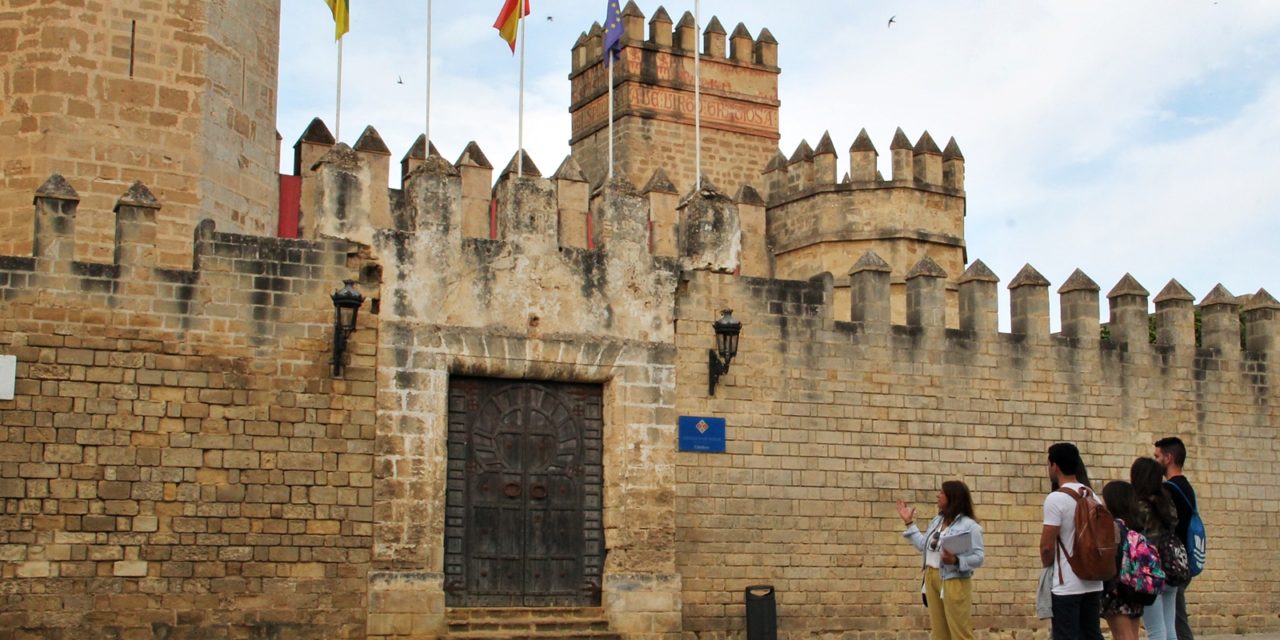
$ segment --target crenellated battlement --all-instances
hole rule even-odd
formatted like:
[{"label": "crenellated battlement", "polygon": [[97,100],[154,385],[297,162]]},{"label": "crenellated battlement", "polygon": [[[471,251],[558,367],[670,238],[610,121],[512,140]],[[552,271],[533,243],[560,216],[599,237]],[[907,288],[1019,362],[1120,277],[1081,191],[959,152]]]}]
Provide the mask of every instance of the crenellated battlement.
[{"label": "crenellated battlement", "polygon": [[892,188],[908,188],[964,198],[964,158],[954,137],[949,140],[944,151],[940,150],[928,131],[924,132],[915,144],[911,144],[902,128],[897,128],[890,147],[892,174],[887,180],[878,169],[879,154],[866,130],[862,129],[849,148],[848,170],[842,179],[837,179],[838,152],[829,132],[824,133],[815,149],[803,139],[789,158],[779,148],[763,168],[762,174],[768,201],[771,206],[806,198],[820,192],[847,191]]},{"label": "crenellated battlement", "polygon": [[[648,20],[648,32],[645,31],[645,16],[633,0],[624,6],[621,15],[624,29],[623,46],[639,46],[670,50],[692,55],[695,51],[701,51],[705,61],[727,61],[773,68],[777,67],[777,41],[767,29],[762,29],[754,38],[745,24],[739,22],[730,35],[715,15],[704,25],[702,43],[696,43],[696,25],[693,13],[685,10],[678,22],[673,22],[665,7],[659,6]],[[597,64],[601,59],[603,51],[603,27],[597,22],[579,36],[572,49],[572,70],[576,72]]]},{"label": "crenellated battlement", "polygon": [[[778,142],[778,43],[766,28],[753,37],[746,25],[739,23],[729,34],[716,16],[705,23],[701,42],[697,42],[694,16],[686,11],[676,23],[662,6],[649,19],[646,33],[645,16],[632,1],[622,11],[624,31],[619,59],[613,66],[615,171],[627,176],[633,184],[642,184],[660,167],[682,193],[691,190],[697,180],[692,143],[695,114],[695,53],[701,61],[701,117],[704,151],[703,175],[730,190],[744,183],[759,188],[759,170]],[[596,187],[607,177],[609,68],[603,64],[603,29],[597,23],[579,37],[572,50],[570,110],[572,121],[571,150],[589,182]],[[671,144],[653,145],[655,138]]]}]

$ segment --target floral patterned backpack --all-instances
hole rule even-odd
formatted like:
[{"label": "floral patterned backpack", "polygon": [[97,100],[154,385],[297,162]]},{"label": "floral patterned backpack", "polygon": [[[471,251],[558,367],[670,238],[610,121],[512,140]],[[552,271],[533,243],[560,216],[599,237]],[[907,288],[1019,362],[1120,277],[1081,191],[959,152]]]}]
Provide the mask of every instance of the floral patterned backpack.
[{"label": "floral patterned backpack", "polygon": [[1148,606],[1152,604],[1165,585],[1166,577],[1162,568],[1159,550],[1142,533],[1129,529],[1121,524],[1121,538],[1120,565],[1117,578],[1119,595],[1126,601],[1143,606]]}]

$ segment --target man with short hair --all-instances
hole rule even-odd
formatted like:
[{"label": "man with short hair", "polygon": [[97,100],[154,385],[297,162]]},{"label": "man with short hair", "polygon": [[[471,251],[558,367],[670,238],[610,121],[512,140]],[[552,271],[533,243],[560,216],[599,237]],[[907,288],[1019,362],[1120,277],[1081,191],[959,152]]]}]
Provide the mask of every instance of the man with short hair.
[{"label": "man with short hair", "polygon": [[[1057,489],[1045,498],[1042,534],[1039,547],[1042,566],[1054,567],[1052,593],[1052,640],[1103,640],[1100,628],[1100,599],[1103,586],[1101,581],[1079,579],[1068,562],[1068,557],[1059,551],[1059,545],[1069,554],[1074,553],[1076,499],[1069,494]],[[1097,498],[1077,477],[1083,463],[1076,445],[1066,442],[1053,444],[1048,450],[1049,479],[1061,489],[1067,489],[1098,502]]]},{"label": "man with short hair", "polygon": [[[1166,481],[1182,492],[1180,496],[1178,491],[1168,491],[1176,508],[1178,520],[1175,530],[1176,535],[1188,548],[1188,555],[1191,551],[1188,542],[1188,530],[1193,513],[1196,509],[1197,498],[1191,485],[1183,474],[1183,466],[1186,460],[1186,448],[1182,440],[1176,436],[1163,438],[1155,442],[1154,458],[1164,467]],[[1186,608],[1185,592],[1189,584],[1177,587],[1175,623],[1177,640],[1195,640],[1190,626]]]}]

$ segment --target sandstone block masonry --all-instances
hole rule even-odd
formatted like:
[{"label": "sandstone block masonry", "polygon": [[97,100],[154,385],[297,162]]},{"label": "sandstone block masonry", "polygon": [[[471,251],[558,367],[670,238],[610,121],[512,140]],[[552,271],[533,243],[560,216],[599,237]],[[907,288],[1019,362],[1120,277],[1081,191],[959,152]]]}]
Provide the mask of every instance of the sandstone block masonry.
[{"label": "sandstone block masonry", "polygon": [[367,577],[374,523],[375,374],[376,342],[359,338],[376,325],[376,314],[364,316],[345,380],[328,377],[332,310],[326,295],[345,277],[361,278],[363,261],[356,247],[342,240],[288,241],[220,233],[208,222],[195,230],[190,269],[168,269],[155,264],[159,203],[145,186],[137,183],[116,202],[114,259],[104,264],[73,259],[80,198],[71,185],[55,174],[35,193],[36,257],[0,257],[0,350],[19,359],[15,400],[0,401],[0,625],[0,636],[15,638],[180,637],[281,637],[304,625],[311,637],[354,637],[364,632]]},{"label": "sandstone block masonry", "polygon": [[[197,228],[192,270],[157,268],[152,258],[157,199],[137,184],[118,201],[115,260],[81,263],[71,254],[79,197],[65,180],[52,176],[36,193],[34,257],[5,257],[0,265],[0,347],[19,356],[17,397],[0,403],[0,569],[8,587],[0,614],[6,627],[34,637],[123,635],[429,638],[449,637],[445,553],[448,390],[454,376],[579,382],[602,388],[604,560],[599,609],[613,631],[627,638],[727,638],[743,633],[742,588],[762,582],[778,587],[783,638],[914,636],[925,623],[915,597],[919,558],[901,542],[890,504],[898,496],[924,505],[942,478],[962,477],[974,488],[990,545],[975,609],[978,629],[998,637],[1031,637],[1044,449],[1053,440],[1078,441],[1098,482],[1116,478],[1162,434],[1187,440],[1206,522],[1218,534],[1191,608],[1203,632],[1273,629],[1275,543],[1247,532],[1277,523],[1271,443],[1279,400],[1265,364],[1280,350],[1280,304],[1262,290],[1243,303],[1220,286],[1201,301],[1198,344],[1194,298],[1173,281],[1155,297],[1155,342],[1148,339],[1148,292],[1128,277],[1109,292],[1108,339],[1101,339],[1099,287],[1081,272],[1062,285],[1062,333],[1049,333],[1047,281],[1029,266],[1010,281],[1012,334],[996,333],[996,275],[976,261],[956,279],[959,317],[949,320],[944,268],[926,257],[906,274],[904,325],[891,321],[891,268],[871,252],[850,266],[848,322],[836,319],[833,276],[802,281],[742,276],[748,212],[764,213],[758,194],[691,193],[669,213],[666,186],[643,194],[619,179],[588,201],[571,162],[544,179],[527,156],[515,156],[497,181],[489,237],[468,236],[467,171],[482,169],[477,147],[451,165],[431,151],[387,197],[388,228],[371,223],[375,164],[387,159],[338,144],[313,163],[314,237],[309,240],[272,240]],[[344,379],[329,376],[330,291],[350,276],[369,297]],[[713,399],[705,394],[711,323],[725,306],[744,322],[740,352]],[[721,415],[730,421],[727,453],[680,453],[674,425],[679,415]],[[560,240],[565,221],[585,216],[599,232],[575,247]],[[674,255],[658,255],[657,220],[669,219]]]},{"label": "sandstone block masonry", "polygon": [[262,235],[276,228],[278,143],[274,131],[279,32],[279,0],[215,0],[187,3],[134,3],[58,0],[50,2],[8,2],[0,16],[0,134],[5,146],[0,182],[0,255],[30,255],[31,193],[53,172],[73,177],[85,205],[76,239],[75,258],[91,262],[109,262],[113,250],[111,209],[117,197],[136,181],[145,182],[164,202],[157,237],[157,264],[175,268],[191,263],[191,234],[200,219],[214,219],[221,229]]}]

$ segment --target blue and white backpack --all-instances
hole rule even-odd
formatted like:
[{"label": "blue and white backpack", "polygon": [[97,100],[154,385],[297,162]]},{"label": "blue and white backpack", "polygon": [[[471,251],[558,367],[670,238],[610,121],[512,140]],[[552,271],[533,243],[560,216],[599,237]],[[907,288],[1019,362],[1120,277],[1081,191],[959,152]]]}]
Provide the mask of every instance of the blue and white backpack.
[{"label": "blue and white backpack", "polygon": [[1206,560],[1207,545],[1205,528],[1202,520],[1198,512],[1198,508],[1176,484],[1166,481],[1166,485],[1173,489],[1192,510],[1192,516],[1189,523],[1187,541],[1187,551],[1189,560],[1190,576],[1195,577],[1203,571]]}]

